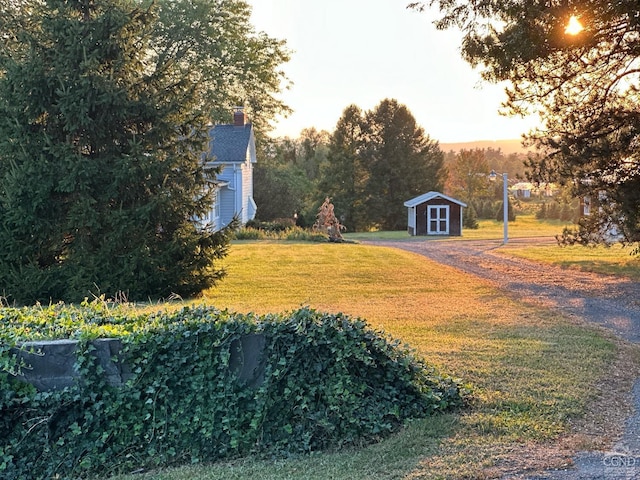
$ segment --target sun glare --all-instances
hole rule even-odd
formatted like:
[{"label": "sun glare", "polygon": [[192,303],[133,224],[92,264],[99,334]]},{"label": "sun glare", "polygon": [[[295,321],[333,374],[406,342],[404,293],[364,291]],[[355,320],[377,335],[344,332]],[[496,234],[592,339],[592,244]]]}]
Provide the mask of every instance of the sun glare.
[{"label": "sun glare", "polygon": [[573,14],[570,18],[568,23],[565,29],[565,33],[571,35],[576,35],[580,33],[584,28],[579,19],[574,15]]}]

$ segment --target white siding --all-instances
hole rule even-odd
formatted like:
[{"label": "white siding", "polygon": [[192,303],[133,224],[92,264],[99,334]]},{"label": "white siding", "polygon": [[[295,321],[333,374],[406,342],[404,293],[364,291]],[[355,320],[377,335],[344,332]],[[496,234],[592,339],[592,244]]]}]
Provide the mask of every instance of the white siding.
[{"label": "white siding", "polygon": [[236,192],[228,187],[223,187],[220,191],[219,199],[220,203],[220,223],[219,227],[221,228],[225,226],[230,223],[234,216],[235,212],[235,198]]},{"label": "white siding", "polygon": [[252,200],[253,196],[253,171],[251,163],[248,162],[242,165],[242,218],[244,224],[255,217],[253,210]]},{"label": "white siding", "polygon": [[416,223],[416,211],[415,207],[409,207],[408,210],[408,227],[412,227],[415,231]]}]

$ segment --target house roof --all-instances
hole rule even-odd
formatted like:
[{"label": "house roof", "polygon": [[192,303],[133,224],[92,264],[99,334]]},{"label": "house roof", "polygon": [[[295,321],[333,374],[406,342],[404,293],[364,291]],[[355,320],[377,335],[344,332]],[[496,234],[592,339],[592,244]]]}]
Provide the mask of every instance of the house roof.
[{"label": "house roof", "polygon": [[533,190],[536,188],[535,187],[532,183],[528,182],[519,182],[508,188],[511,190]]},{"label": "house roof", "polygon": [[432,191],[427,193],[426,193],[405,202],[404,203],[404,207],[414,207],[421,204],[436,198],[441,198],[457,204],[463,207],[467,207],[466,204],[458,200],[438,192]]},{"label": "house roof", "polygon": [[215,125],[209,132],[210,137],[209,148],[209,153],[214,157],[213,161],[228,163],[240,162],[241,163],[246,161],[248,151],[253,134],[252,125],[246,124],[242,126],[238,126],[225,124],[226,125]]}]

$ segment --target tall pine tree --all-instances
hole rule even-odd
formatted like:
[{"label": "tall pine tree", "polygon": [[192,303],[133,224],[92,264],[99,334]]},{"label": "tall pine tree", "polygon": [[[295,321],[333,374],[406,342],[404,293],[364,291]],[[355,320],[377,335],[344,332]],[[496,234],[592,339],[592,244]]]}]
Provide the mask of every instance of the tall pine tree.
[{"label": "tall pine tree", "polygon": [[387,230],[397,230],[406,228],[406,210],[403,205],[406,200],[429,191],[442,189],[444,178],[444,155],[437,142],[431,139],[418,124],[407,107],[392,99],[385,99],[371,111],[367,113],[365,119],[364,146],[361,156],[369,174],[364,193],[364,204],[369,226]]},{"label": "tall pine tree", "polygon": [[337,215],[348,229],[361,231],[376,228],[394,230],[406,228],[406,210],[403,205],[406,200],[432,190],[441,190],[446,172],[444,165],[444,155],[437,142],[432,140],[417,123],[408,108],[395,100],[385,99],[373,110],[363,113],[359,107],[352,105],[345,109],[330,140],[327,162],[319,187],[320,191],[331,198]]},{"label": "tall pine tree", "polygon": [[205,212],[211,203],[211,183],[201,168],[200,155],[206,140],[203,134],[212,105],[202,102],[214,84],[199,74],[195,64],[191,73],[185,69],[184,57],[171,56],[170,44],[178,46],[191,40],[178,37],[173,25],[173,44],[160,20],[163,9],[156,3],[142,4],[125,0],[17,0],[3,9],[3,47],[0,53],[0,166],[0,287],[4,296],[19,303],[56,300],[77,301],[91,294],[124,292],[131,300],[175,294],[191,296],[214,284],[224,273],[214,265],[226,252],[229,234],[198,229],[193,220]]},{"label": "tall pine tree", "polygon": [[346,228],[351,231],[364,229],[367,225],[367,221],[361,207],[363,190],[368,174],[361,161],[360,154],[362,143],[363,113],[357,105],[350,105],[343,112],[329,141],[328,161],[324,166],[319,187],[320,192],[330,198],[333,204],[337,215]]}]

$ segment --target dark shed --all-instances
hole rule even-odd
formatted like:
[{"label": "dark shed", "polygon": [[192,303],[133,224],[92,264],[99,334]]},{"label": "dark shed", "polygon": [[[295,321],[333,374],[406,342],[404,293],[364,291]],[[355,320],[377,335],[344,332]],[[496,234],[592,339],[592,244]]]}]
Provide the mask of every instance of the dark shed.
[{"label": "dark shed", "polygon": [[418,235],[437,235],[462,236],[462,216],[463,208],[467,206],[465,203],[438,192],[428,192],[405,202],[404,204],[408,209],[408,233],[413,236]]}]

